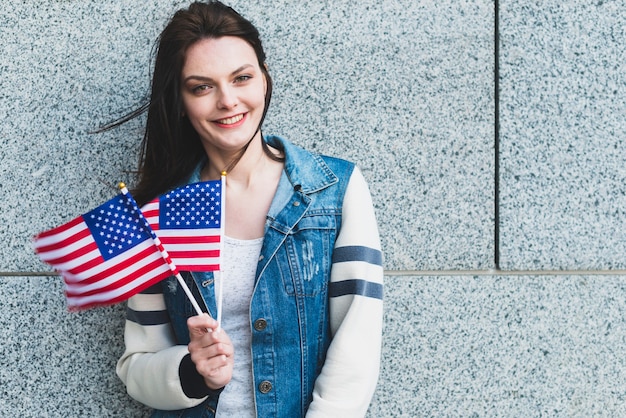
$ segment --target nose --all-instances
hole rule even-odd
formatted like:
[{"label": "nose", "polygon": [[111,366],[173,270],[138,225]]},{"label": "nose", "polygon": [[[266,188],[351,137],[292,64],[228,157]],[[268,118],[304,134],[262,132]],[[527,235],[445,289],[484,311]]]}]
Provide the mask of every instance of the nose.
[{"label": "nose", "polygon": [[217,106],[222,109],[230,109],[236,107],[238,102],[238,99],[234,90],[231,86],[224,86],[220,88]]}]

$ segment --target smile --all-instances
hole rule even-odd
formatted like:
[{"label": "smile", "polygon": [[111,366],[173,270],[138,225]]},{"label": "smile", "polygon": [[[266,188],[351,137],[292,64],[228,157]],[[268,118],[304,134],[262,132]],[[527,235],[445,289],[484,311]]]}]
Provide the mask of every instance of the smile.
[{"label": "smile", "polygon": [[227,118],[214,121],[218,124],[223,125],[234,125],[243,120],[245,115],[246,114],[240,114]]}]

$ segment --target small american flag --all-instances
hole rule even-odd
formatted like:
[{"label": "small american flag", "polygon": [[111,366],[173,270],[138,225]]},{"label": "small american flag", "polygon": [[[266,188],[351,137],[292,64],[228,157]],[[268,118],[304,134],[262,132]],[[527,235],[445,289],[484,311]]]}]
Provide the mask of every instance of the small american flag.
[{"label": "small american flag", "polygon": [[220,246],[222,231],[222,209],[221,205],[222,191],[222,184],[220,180],[196,183],[175,189],[153,200],[141,209],[153,230],[160,239],[178,270],[187,271],[215,271],[219,269]]},{"label": "small american flag", "polygon": [[173,274],[156,245],[131,196],[122,194],[66,224],[40,234],[35,239],[34,248],[41,259],[55,268],[64,278],[68,307],[73,310],[117,303],[125,300],[144,289]]}]

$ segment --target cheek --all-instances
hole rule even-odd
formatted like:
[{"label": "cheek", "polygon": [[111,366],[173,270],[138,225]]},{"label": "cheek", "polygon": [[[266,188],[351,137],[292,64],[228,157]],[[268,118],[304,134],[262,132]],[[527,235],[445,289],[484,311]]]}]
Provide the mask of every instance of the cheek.
[{"label": "cheek", "polygon": [[264,82],[263,85],[256,89],[254,96],[255,98],[255,105],[258,107],[264,107],[265,105],[266,89],[266,85]]},{"label": "cheek", "polygon": [[264,98],[266,94],[267,93],[268,85],[267,80],[265,76],[266,75],[263,75],[262,80],[262,94]]},{"label": "cheek", "polygon": [[186,117],[188,121],[197,133],[202,132],[206,130],[206,125],[208,117],[206,112],[196,101],[190,105],[183,103],[184,112]]},{"label": "cheek", "polygon": [[207,100],[194,99],[188,100],[183,100],[183,109],[185,114],[189,119],[192,124],[194,124],[194,121],[200,120],[205,118],[209,111],[209,105]]}]

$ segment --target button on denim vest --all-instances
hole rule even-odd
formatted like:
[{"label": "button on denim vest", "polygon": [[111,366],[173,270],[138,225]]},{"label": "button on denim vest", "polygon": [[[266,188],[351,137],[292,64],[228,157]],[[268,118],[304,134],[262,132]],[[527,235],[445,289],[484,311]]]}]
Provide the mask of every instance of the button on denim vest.
[{"label": "button on denim vest", "polygon": [[[257,417],[303,417],[311,401],[315,381],[321,370],[330,341],[328,306],[328,288],[333,250],[341,222],[343,199],[354,165],[344,160],[312,154],[276,136],[265,137],[268,144],[283,151],[285,156],[285,167],[266,220],[264,241],[257,268],[255,286],[250,306],[250,323],[252,335],[252,354],[253,380]],[[173,277],[163,281],[163,290],[173,328],[179,344],[188,344],[189,339],[186,321],[195,311]],[[213,273],[195,273],[182,274],[198,301],[203,301],[208,312],[216,318],[216,306]],[[213,417],[218,400],[209,398],[197,407],[183,411],[155,411],[155,417]],[[199,167],[188,182],[199,181]]]}]

